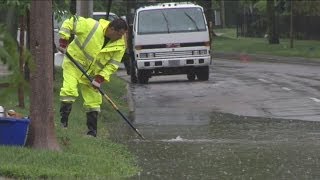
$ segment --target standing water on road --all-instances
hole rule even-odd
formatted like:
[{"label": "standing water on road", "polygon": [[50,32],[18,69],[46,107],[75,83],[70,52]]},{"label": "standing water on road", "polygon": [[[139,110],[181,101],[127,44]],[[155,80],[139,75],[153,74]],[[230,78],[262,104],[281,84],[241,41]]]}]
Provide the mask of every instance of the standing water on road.
[{"label": "standing water on road", "polygon": [[[320,157],[319,152],[320,146],[319,81],[319,66],[314,66],[256,62],[244,63],[233,61],[215,59],[215,65],[211,67],[209,81],[186,81],[184,76],[167,76],[160,78],[153,78],[148,85],[133,85],[131,90],[135,104],[135,119],[134,124],[147,139],[146,141],[139,140],[131,129],[121,129],[117,132],[110,134],[125,137],[114,137],[127,145],[138,158],[138,164],[142,169],[141,173],[131,179],[219,179],[320,179]],[[115,126],[111,127],[116,130]]]},{"label": "standing water on road", "polygon": [[[214,112],[211,113],[209,123],[205,125],[147,125],[139,124],[137,127],[147,139],[146,141],[134,139],[134,135],[129,128],[127,136],[119,141],[126,143],[131,151],[138,157],[138,165],[144,170],[131,179],[316,179],[320,178],[320,155],[318,152],[320,148],[320,123],[303,121],[273,119],[239,116]],[[127,130],[123,130],[113,133],[120,134]]]}]

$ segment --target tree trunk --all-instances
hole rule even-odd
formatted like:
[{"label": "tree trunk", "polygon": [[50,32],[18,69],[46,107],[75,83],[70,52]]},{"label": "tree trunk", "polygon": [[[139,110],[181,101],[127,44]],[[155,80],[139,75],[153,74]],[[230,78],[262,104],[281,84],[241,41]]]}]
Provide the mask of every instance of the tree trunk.
[{"label": "tree trunk", "polygon": [[290,12],[290,48],[293,48],[293,38],[294,40],[293,33],[293,3],[294,5],[293,1],[290,1],[291,5]]},{"label": "tree trunk", "polygon": [[209,30],[210,42],[212,42],[212,39],[214,35],[213,29],[213,25],[214,19],[212,5],[212,0],[201,0],[203,1],[198,1],[197,3],[204,8],[204,14],[205,12],[206,19],[208,26]]},{"label": "tree trunk", "polygon": [[129,58],[130,64],[129,62],[130,72],[130,78],[131,82],[135,83],[137,82],[137,78],[135,74],[135,59],[133,50],[133,46],[132,42],[133,38],[133,27],[134,13],[136,5],[136,2],[132,0],[126,0],[126,15],[128,26],[128,31],[127,44],[128,48]]},{"label": "tree trunk", "polygon": [[222,28],[225,28],[226,27],[225,18],[225,4],[224,0],[221,0],[220,3],[221,12],[220,10],[221,14],[221,20]]},{"label": "tree trunk", "polygon": [[31,112],[30,116],[31,120],[29,135],[27,144],[32,147],[38,149],[60,150],[56,137],[54,125],[53,104],[53,67],[52,58],[53,52],[52,44],[53,46],[52,31],[52,0],[41,1],[37,0],[32,0],[31,4],[30,15],[30,46],[35,65],[30,74],[31,90],[30,106]]},{"label": "tree trunk", "polygon": [[106,13],[107,11],[106,15],[106,19],[109,19],[109,15],[111,10],[112,2],[112,0],[108,0],[107,4],[106,5]]},{"label": "tree trunk", "polygon": [[[24,74],[24,66],[25,62],[24,58],[25,38],[25,17],[24,15],[20,15],[19,20],[20,31],[19,44],[19,70],[20,74]],[[18,102],[19,102],[18,106],[23,108],[25,107],[24,98],[24,87],[23,82],[19,82],[18,87]]]},{"label": "tree trunk", "polygon": [[214,49],[212,47],[212,45],[214,34],[214,30],[213,32],[214,26],[214,18],[213,13],[212,0],[207,0],[207,7],[206,16],[209,30],[210,42],[210,49]]},{"label": "tree trunk", "polygon": [[[27,36],[26,39],[26,50],[27,48],[30,52],[30,13],[28,8],[26,11],[26,33],[27,31],[26,36]],[[29,82],[30,78],[30,71],[28,59],[25,59],[24,70],[24,76],[25,80]]]},{"label": "tree trunk", "polygon": [[77,9],[77,14],[83,17],[92,17],[93,9],[93,1],[91,0],[77,0],[77,5],[76,3]]},{"label": "tree trunk", "polygon": [[276,16],[275,5],[274,0],[267,0],[267,4],[268,28],[268,36],[269,44],[279,44],[279,40],[278,25],[278,17]]},{"label": "tree trunk", "polygon": [[17,25],[18,27],[17,21],[17,17],[15,12],[15,8],[11,6],[7,9],[6,20],[6,26],[8,31],[12,36],[13,37],[17,37]]}]

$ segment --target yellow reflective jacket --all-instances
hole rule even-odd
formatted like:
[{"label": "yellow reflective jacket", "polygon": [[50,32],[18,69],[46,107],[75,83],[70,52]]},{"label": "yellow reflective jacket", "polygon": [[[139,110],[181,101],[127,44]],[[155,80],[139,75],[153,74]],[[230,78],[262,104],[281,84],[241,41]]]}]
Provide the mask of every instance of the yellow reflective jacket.
[{"label": "yellow reflective jacket", "polygon": [[93,19],[89,18],[85,18],[78,16],[73,16],[63,22],[59,32],[60,38],[64,39],[69,40],[72,34],[74,34],[74,38],[67,48],[68,53],[77,61],[81,64],[84,69],[91,75],[99,75],[103,76],[106,81],[109,81],[111,74],[115,72],[118,68],[125,50],[125,46],[124,37],[116,41],[112,42],[108,42],[106,46],[102,48],[104,44],[105,38],[104,34],[110,22],[100,18],[99,22]]}]

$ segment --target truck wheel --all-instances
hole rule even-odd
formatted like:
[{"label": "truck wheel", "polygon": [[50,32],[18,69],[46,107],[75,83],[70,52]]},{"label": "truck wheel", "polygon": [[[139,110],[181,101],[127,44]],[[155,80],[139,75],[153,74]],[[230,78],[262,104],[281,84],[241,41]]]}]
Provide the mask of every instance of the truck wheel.
[{"label": "truck wheel", "polygon": [[205,67],[201,67],[197,68],[196,72],[197,78],[201,81],[207,81],[209,78],[209,66],[203,66]]},{"label": "truck wheel", "polygon": [[196,77],[196,75],[194,71],[190,72],[188,72],[187,75],[187,79],[190,81],[194,81]]},{"label": "truck wheel", "polygon": [[148,71],[142,70],[137,70],[138,72],[137,71],[138,82],[141,84],[147,84],[149,79],[147,72]]}]

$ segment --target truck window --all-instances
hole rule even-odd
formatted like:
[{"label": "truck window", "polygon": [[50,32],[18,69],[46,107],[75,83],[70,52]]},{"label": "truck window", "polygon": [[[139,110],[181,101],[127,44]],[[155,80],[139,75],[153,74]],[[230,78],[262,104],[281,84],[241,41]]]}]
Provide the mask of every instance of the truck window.
[{"label": "truck window", "polygon": [[206,31],[205,21],[202,10],[199,8],[172,8],[168,9],[164,9],[146,10],[139,12],[138,17],[138,34],[149,34],[168,33],[187,32],[202,31]]}]

